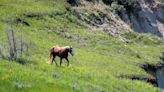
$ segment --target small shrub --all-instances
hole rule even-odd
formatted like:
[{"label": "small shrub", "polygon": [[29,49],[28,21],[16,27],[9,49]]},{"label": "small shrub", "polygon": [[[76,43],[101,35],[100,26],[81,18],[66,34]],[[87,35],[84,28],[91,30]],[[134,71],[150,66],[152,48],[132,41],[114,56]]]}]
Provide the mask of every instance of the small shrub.
[{"label": "small shrub", "polygon": [[73,83],[72,86],[73,91],[74,90],[77,90],[78,89],[77,85],[78,87],[77,83]]},{"label": "small shrub", "polygon": [[125,38],[131,40],[136,38],[137,37],[137,33],[133,32],[125,32],[123,35]]},{"label": "small shrub", "polygon": [[17,90],[20,90],[24,88],[31,88],[31,85],[29,84],[16,81],[15,82],[14,80],[13,85]]},{"label": "small shrub", "polygon": [[23,65],[27,63],[27,60],[25,58],[21,57],[17,57],[15,61],[16,62]]},{"label": "small shrub", "polygon": [[[7,24],[4,29],[4,30],[6,37],[7,44],[4,45],[5,48],[3,49],[6,49],[2,51],[1,47],[0,50],[0,54],[2,58],[8,59],[10,60],[14,60],[19,63],[24,64],[25,64],[25,62],[26,60],[21,57],[24,56],[27,51],[29,47],[29,45],[27,41],[27,39],[25,39],[22,31],[24,30],[17,30],[15,26],[11,24]],[[3,54],[5,53],[8,53],[8,55]]]},{"label": "small shrub", "polygon": [[131,9],[136,8],[138,5],[138,1],[136,0],[112,0],[112,4],[111,5],[114,10],[118,12],[122,11],[123,10],[131,11]]},{"label": "small shrub", "polygon": [[111,6],[116,13],[120,12],[126,9],[124,7],[123,5],[119,5],[117,2],[113,2],[111,5]]},{"label": "small shrub", "polygon": [[56,72],[55,71],[52,75],[53,78],[56,79],[60,77],[60,74]]}]

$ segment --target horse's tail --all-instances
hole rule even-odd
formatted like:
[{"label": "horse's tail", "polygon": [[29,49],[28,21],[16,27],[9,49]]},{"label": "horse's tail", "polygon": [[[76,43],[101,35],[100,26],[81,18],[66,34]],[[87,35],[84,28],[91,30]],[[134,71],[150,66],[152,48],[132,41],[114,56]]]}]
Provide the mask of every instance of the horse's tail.
[{"label": "horse's tail", "polygon": [[53,55],[52,52],[53,54],[53,48],[51,48],[50,51],[48,59],[48,63],[51,63],[51,59]]}]

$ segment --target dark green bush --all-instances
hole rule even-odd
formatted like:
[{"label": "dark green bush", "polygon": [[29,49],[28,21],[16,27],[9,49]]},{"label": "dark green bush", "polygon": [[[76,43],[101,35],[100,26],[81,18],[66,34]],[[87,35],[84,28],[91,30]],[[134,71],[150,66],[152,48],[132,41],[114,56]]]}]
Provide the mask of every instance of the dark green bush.
[{"label": "dark green bush", "polygon": [[132,11],[131,9],[136,8],[138,5],[138,1],[136,0],[112,0],[111,3],[112,1],[111,6],[116,12],[119,12],[123,10]]}]

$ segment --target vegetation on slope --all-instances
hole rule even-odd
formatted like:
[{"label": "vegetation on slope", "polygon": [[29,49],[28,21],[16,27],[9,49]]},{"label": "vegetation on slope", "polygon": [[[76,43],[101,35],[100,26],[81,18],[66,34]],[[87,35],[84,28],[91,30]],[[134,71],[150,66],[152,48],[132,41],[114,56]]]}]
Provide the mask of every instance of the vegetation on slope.
[{"label": "vegetation on slope", "polygon": [[[0,9],[1,12],[0,17],[0,41],[1,55],[6,56],[0,58],[0,91],[5,92],[69,92],[73,91],[78,92],[103,92],[101,91],[110,92],[125,92],[129,91],[142,92],[156,92],[161,90],[148,83],[141,81],[133,81],[129,79],[125,79],[118,77],[122,75],[134,76],[138,76],[153,77],[148,74],[142,69],[137,65],[145,62],[153,64],[160,62],[161,51],[164,49],[163,45],[164,41],[160,38],[145,34],[139,34],[131,32],[126,32],[121,35],[127,40],[123,41],[116,37],[111,36],[97,29],[91,29],[82,24],[84,23],[65,9],[69,4],[64,0],[30,0],[26,1],[18,0],[1,0]],[[71,64],[68,68],[65,63],[60,67],[55,66],[55,64],[51,65],[46,64],[49,53],[50,46],[56,45],[54,44],[62,45],[60,46],[68,45],[72,45],[75,50],[75,56],[73,57],[69,56],[70,62]],[[19,60],[15,59],[11,60],[5,57],[9,57],[8,52],[8,45],[5,33],[6,28],[14,30],[16,39],[19,39],[21,31],[23,36],[23,41],[28,44],[28,50],[26,50]],[[30,25],[27,25],[22,22],[17,22],[17,19],[20,19],[28,23]],[[55,61],[59,61],[58,57]]]}]

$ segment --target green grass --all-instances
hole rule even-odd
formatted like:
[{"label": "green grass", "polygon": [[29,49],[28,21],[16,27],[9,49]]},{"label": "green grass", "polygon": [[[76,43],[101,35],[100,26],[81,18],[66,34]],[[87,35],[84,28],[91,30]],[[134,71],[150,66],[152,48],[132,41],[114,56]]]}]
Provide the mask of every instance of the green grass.
[{"label": "green grass", "polygon": [[[136,38],[135,35],[139,35],[135,33],[131,37],[131,33],[126,33],[125,35],[130,41],[130,43],[122,42],[119,38],[110,36],[105,33],[98,30],[93,30],[86,27],[82,25],[82,21],[78,20],[75,16],[70,15],[65,9],[68,5],[65,0],[29,0],[25,1],[19,0],[1,0],[0,9],[0,21],[0,47],[4,45],[4,54],[8,56],[7,49],[7,43],[4,32],[5,26],[10,27],[9,23],[11,22],[14,27],[12,27],[15,31],[17,37],[19,38],[20,34],[22,30],[23,38],[29,45],[30,42],[30,47],[25,56],[23,57],[26,63],[24,65],[20,64],[15,61],[11,61],[4,59],[0,58],[0,91],[5,92],[74,92],[72,91],[79,92],[139,92],[158,92],[159,89],[151,85],[151,84],[140,81],[133,81],[129,79],[122,79],[117,76],[124,75],[128,75],[145,76],[149,77],[152,76],[148,74],[143,70],[137,64],[146,62],[154,64],[160,62],[159,56],[161,56],[160,52],[164,49],[163,44],[164,41],[155,37],[152,37],[152,35],[147,35]],[[48,58],[49,50],[55,43],[62,46],[67,45],[72,45],[75,50],[75,56],[69,56],[70,61],[70,65],[68,68],[66,65],[66,61],[64,61],[62,66],[60,67],[55,66],[55,64],[49,65],[46,63]],[[21,23],[17,25],[15,23],[16,18],[21,18],[30,24],[29,27]],[[28,17],[27,14],[33,14],[38,16],[32,17]],[[59,58],[56,58],[56,60],[59,65]],[[144,38],[145,36],[151,39]],[[158,41],[160,42],[154,42],[154,40]]]}]

